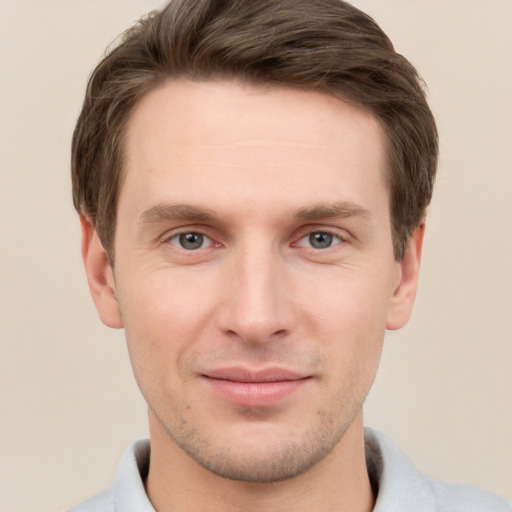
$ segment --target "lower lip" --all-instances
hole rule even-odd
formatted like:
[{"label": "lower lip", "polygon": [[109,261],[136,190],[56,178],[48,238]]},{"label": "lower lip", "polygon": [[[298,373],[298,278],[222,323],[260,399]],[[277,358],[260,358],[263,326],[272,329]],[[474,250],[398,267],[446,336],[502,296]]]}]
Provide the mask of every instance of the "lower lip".
[{"label": "lower lip", "polygon": [[243,407],[266,407],[278,404],[282,400],[296,391],[300,388],[309,380],[308,378],[295,380],[268,382],[241,382],[205,377],[208,383],[215,392],[236,405]]}]

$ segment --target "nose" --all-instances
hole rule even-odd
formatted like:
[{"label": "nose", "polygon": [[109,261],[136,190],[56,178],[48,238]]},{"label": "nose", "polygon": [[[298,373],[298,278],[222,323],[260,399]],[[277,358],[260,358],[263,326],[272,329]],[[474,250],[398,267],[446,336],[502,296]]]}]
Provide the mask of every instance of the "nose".
[{"label": "nose", "polygon": [[218,312],[219,326],[221,330],[231,336],[235,336],[248,343],[255,344],[264,343],[291,333],[295,327],[297,318],[292,295],[293,291],[290,284],[286,270],[286,264],[282,257],[270,248],[254,247],[241,250],[231,259],[228,271],[225,276],[225,287],[222,294],[224,300]]}]

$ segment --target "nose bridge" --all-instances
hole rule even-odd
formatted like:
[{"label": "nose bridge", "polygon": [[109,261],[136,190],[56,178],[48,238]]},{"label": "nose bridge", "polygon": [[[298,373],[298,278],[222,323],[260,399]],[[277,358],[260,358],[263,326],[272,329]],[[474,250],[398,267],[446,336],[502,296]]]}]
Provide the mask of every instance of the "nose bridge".
[{"label": "nose bridge", "polygon": [[265,342],[277,334],[282,334],[292,329],[294,321],[293,306],[289,298],[289,291],[286,285],[286,272],[283,258],[270,242],[262,242],[254,239],[240,245],[234,252],[227,278],[230,282],[227,286],[227,295],[222,316],[223,320],[223,330],[236,334],[246,341],[253,343]]}]

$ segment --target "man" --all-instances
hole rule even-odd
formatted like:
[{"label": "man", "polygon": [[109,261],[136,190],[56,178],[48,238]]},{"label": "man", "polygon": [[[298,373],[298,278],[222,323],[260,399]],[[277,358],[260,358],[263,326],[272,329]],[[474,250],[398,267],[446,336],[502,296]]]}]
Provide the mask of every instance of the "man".
[{"label": "man", "polygon": [[363,428],[362,406],[377,371],[385,329],[399,329],[407,322],[415,298],[427,206],[431,198],[437,159],[437,132],[416,72],[369,17],[341,0],[235,0],[229,1],[177,0],[140,22],[98,66],[92,75],[73,139],[73,192],[82,227],[82,252],[91,292],[102,321],[112,328],[124,328],[133,369],[149,409],[150,442],[138,442],[126,451],[113,487],[73,510],[80,511],[339,510],[362,511],[511,510],[504,500],[473,488],[443,484],[422,476],[385,436]]}]

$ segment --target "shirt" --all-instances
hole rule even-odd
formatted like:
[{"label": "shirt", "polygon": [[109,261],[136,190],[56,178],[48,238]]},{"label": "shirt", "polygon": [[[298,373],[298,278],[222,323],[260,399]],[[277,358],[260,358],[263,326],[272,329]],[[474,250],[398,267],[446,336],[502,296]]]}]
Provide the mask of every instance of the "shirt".
[{"label": "shirt", "polygon": [[[383,434],[370,428],[365,428],[365,439],[366,461],[371,482],[377,494],[374,512],[512,512],[512,504],[495,495],[471,486],[447,483],[432,479],[417,470],[409,459]],[[147,475],[149,467],[150,449],[149,440],[142,440],[134,443],[126,450],[119,465],[115,480],[112,486],[94,497],[71,509],[67,512],[155,512],[146,494],[143,482]]]}]

